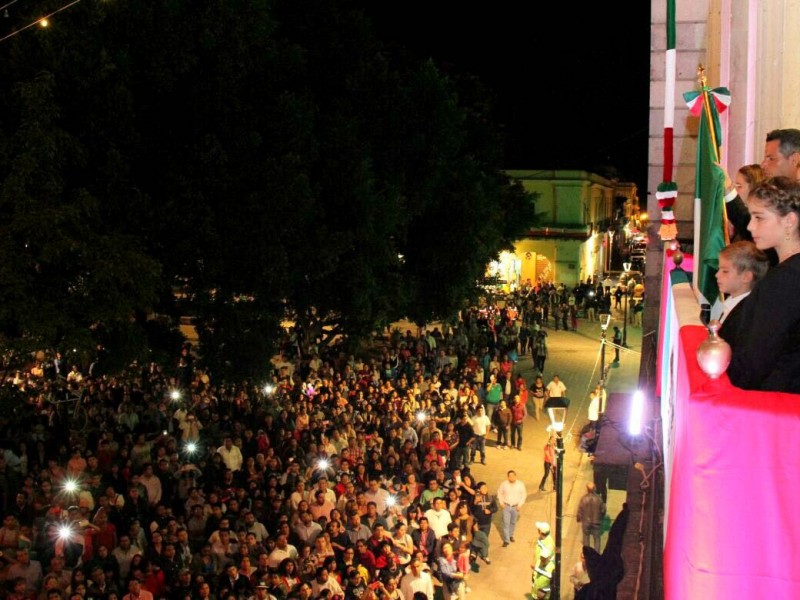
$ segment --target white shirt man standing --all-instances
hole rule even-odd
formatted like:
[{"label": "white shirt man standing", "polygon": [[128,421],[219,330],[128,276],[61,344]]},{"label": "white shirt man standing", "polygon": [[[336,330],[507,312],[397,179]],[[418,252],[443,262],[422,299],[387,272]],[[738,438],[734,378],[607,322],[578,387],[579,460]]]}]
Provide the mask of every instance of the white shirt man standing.
[{"label": "white shirt man standing", "polygon": [[240,449],[234,445],[231,436],[226,436],[223,445],[216,450],[221,456],[227,468],[234,472],[239,471],[243,464],[243,457]]},{"label": "white shirt man standing", "polygon": [[567,388],[564,383],[560,380],[558,375],[554,374],[552,381],[546,386],[546,392],[547,398],[557,398],[566,397]]},{"label": "white shirt man standing", "polygon": [[434,596],[434,586],[430,574],[426,571],[422,571],[422,561],[416,558],[411,561],[409,568],[409,572],[401,579],[400,589],[405,599],[412,599],[417,591],[425,594],[428,600],[433,600]]},{"label": "white shirt man standing", "polygon": [[448,531],[447,526],[453,521],[449,511],[444,508],[445,503],[444,498],[439,497],[435,497],[432,502],[433,507],[425,512],[425,516],[428,520],[431,528],[438,539],[447,535]]},{"label": "white shirt man standing", "polygon": [[501,483],[498,489],[497,495],[497,499],[503,511],[503,527],[502,531],[503,547],[507,547],[509,543],[515,541],[514,534],[517,522],[519,518],[519,510],[524,503],[527,497],[527,492],[524,483],[518,479],[515,470],[509,470],[507,473],[507,480]]},{"label": "white shirt man standing", "polygon": [[472,425],[475,437],[472,447],[470,461],[474,462],[477,454],[480,453],[482,464],[486,465],[485,438],[491,426],[491,421],[485,411],[484,406],[479,406],[476,415],[472,417]]}]

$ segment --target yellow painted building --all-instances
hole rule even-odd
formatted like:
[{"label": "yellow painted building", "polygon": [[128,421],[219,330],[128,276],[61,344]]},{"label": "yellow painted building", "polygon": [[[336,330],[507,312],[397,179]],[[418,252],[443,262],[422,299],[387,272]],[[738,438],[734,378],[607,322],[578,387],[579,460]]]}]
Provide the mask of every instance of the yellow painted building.
[{"label": "yellow painted building", "polygon": [[601,277],[608,271],[617,270],[612,262],[613,256],[620,257],[620,252],[611,253],[612,246],[622,249],[627,240],[624,226],[632,215],[638,215],[639,208],[636,184],[611,180],[590,172],[578,170],[514,170],[505,172],[511,177],[521,182],[526,190],[537,195],[536,209],[540,223],[515,244],[514,252],[503,253],[499,261],[490,265],[489,274],[505,282],[512,288],[525,282],[550,281],[572,285],[595,276]]}]

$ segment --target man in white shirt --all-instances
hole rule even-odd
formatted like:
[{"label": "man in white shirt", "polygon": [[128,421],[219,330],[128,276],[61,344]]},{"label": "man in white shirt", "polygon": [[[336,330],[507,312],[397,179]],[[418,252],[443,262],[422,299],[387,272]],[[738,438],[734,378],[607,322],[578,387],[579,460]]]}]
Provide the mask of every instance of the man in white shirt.
[{"label": "man in white shirt", "polygon": [[501,483],[498,489],[497,495],[497,499],[503,511],[503,528],[502,533],[503,543],[503,547],[507,547],[509,542],[515,542],[514,535],[515,529],[519,516],[519,510],[524,503],[527,497],[527,492],[524,483],[517,479],[516,471],[510,469],[507,473],[507,480]]},{"label": "man in white shirt", "polygon": [[434,586],[430,574],[422,569],[422,561],[417,558],[413,558],[409,566],[409,572],[401,579],[400,590],[405,598],[411,600],[416,592],[421,592],[425,594],[428,600],[433,600],[434,596]]},{"label": "man in white shirt", "polygon": [[425,516],[428,520],[431,528],[434,532],[437,538],[441,538],[447,535],[448,531],[447,526],[452,522],[452,518],[448,510],[444,508],[445,502],[444,498],[439,497],[435,497],[432,502],[433,507],[425,512]]},{"label": "man in white shirt", "polygon": [[239,448],[233,444],[233,439],[229,436],[225,436],[223,445],[216,450],[221,456],[227,468],[234,472],[239,471],[243,464],[243,457]]},{"label": "man in white shirt", "polygon": [[269,568],[272,570],[277,570],[282,561],[287,558],[296,559],[298,555],[298,552],[295,546],[288,544],[288,540],[286,534],[279,534],[276,539],[276,546],[269,555],[268,562]]},{"label": "man in white shirt", "polygon": [[320,525],[314,521],[311,512],[305,511],[300,514],[301,522],[297,523],[294,528],[294,532],[296,535],[303,543],[313,547],[316,538],[322,533],[322,529]]},{"label": "man in white shirt", "polygon": [[244,518],[245,530],[249,533],[253,533],[259,543],[265,542],[269,535],[264,525],[259,521],[257,519],[255,514],[245,508],[246,512],[242,511],[244,514]]},{"label": "man in white shirt", "polygon": [[475,436],[472,447],[470,461],[474,463],[477,453],[480,453],[481,459],[481,464],[486,465],[485,438],[491,426],[491,419],[486,414],[485,409],[482,405],[478,407],[477,414],[472,417],[472,425]]},{"label": "man in white shirt", "polygon": [[388,491],[380,486],[380,480],[376,478],[371,478],[369,482],[369,488],[366,490],[365,495],[367,502],[375,502],[378,515],[383,516],[386,514],[388,500],[391,495]]},{"label": "man in white shirt", "polygon": [[559,398],[566,397],[567,393],[567,389],[565,385],[559,378],[558,374],[554,374],[552,381],[546,386],[546,398]]}]

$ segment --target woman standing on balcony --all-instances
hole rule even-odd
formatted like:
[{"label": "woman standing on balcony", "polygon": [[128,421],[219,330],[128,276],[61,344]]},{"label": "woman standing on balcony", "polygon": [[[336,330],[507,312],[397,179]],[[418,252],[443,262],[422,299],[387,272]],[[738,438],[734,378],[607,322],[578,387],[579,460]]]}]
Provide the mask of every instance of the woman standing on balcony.
[{"label": "woman standing on balcony", "polygon": [[779,263],[769,270],[743,302],[742,328],[736,337],[742,341],[733,347],[732,359],[728,371],[731,382],[739,388],[800,393],[800,183],[793,179],[779,177],[768,180],[753,190],[746,201],[750,215],[749,230],[757,247],[761,250],[775,249]]}]

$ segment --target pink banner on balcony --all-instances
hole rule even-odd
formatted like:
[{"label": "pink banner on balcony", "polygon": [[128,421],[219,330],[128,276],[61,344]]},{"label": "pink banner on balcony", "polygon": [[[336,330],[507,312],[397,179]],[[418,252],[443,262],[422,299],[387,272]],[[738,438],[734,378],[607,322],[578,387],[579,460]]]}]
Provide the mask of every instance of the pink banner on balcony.
[{"label": "pink banner on balcony", "polygon": [[776,599],[800,599],[800,510],[797,505],[800,494],[800,454],[793,444],[800,439],[800,395],[744,391],[732,386],[725,374],[718,380],[711,380],[700,370],[696,358],[697,347],[708,336],[705,328],[697,324],[680,327],[678,344],[675,384],[671,392],[673,403],[671,430],[671,475],[667,482],[666,537],[664,557],[665,597],[669,600],[741,598]]}]

